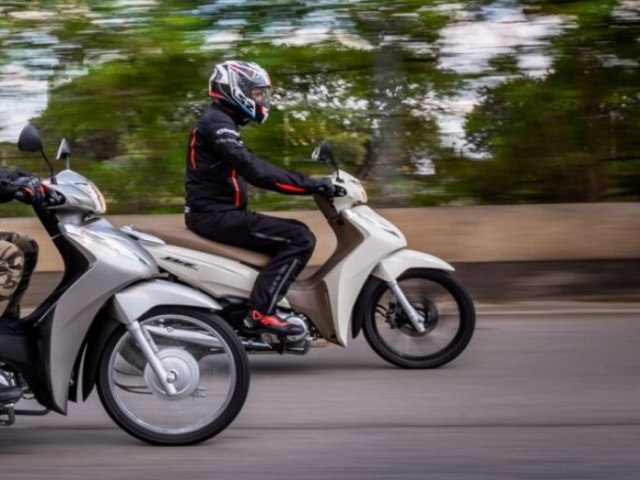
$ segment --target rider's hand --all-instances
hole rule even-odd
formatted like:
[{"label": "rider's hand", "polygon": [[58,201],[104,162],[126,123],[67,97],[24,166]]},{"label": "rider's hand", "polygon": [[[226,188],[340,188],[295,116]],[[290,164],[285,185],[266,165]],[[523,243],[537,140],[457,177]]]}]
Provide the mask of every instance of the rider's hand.
[{"label": "rider's hand", "polygon": [[45,186],[40,181],[37,177],[29,176],[24,176],[13,181],[10,185],[14,191],[14,197],[15,199],[28,204],[41,204],[45,200],[47,191]]},{"label": "rider's hand", "polygon": [[314,193],[322,196],[330,200],[335,196],[335,187],[331,179],[327,178],[319,179],[314,189]]}]

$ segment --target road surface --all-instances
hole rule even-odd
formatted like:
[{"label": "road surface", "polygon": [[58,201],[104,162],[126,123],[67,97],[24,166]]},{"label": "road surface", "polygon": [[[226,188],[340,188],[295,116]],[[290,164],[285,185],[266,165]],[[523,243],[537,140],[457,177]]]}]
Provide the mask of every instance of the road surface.
[{"label": "road surface", "polygon": [[180,480],[193,479],[428,479],[467,480],[488,479],[640,479],[640,307],[608,305],[593,308],[584,303],[578,310],[524,306],[515,310],[485,311],[478,319],[477,331],[467,351],[450,365],[437,370],[411,371],[391,367],[373,353],[361,337],[345,349],[334,346],[314,349],[306,357],[252,356],[252,384],[246,406],[234,423],[214,439],[195,447],[167,448],[146,446],[122,432],[107,418],[94,394],[86,404],[71,404],[68,417],[53,414],[38,418],[19,417],[14,427],[0,429],[0,480],[55,479],[92,479]]}]

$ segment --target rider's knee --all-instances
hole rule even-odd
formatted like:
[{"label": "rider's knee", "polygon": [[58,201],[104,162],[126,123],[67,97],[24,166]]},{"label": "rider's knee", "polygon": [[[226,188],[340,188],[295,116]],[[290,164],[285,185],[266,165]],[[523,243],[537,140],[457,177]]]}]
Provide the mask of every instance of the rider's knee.
[{"label": "rider's knee", "polygon": [[306,226],[301,232],[299,239],[299,243],[302,248],[307,251],[311,252],[315,249],[316,243],[316,238],[312,231]]}]

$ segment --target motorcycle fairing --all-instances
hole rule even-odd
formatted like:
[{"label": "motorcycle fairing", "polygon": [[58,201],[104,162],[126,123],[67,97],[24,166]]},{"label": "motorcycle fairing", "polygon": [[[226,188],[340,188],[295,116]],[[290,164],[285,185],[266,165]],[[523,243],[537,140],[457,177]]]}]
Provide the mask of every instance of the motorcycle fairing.
[{"label": "motorcycle fairing", "polygon": [[18,355],[28,357],[32,363],[25,365],[25,358],[11,358],[2,351],[2,358],[19,369],[31,385],[38,401],[44,406],[65,415],[67,409],[70,380],[78,356],[82,350],[90,326],[100,310],[111,297],[125,286],[156,275],[157,269],[150,255],[138,245],[116,229],[105,219],[88,222],[82,225],[58,224],[60,236],[55,239],[58,248],[73,248],[75,258],[82,269],[69,276],[68,271],[63,282],[38,309],[25,319],[28,329],[38,330],[36,335],[25,333],[28,338],[28,353]]},{"label": "motorcycle fairing", "polygon": [[157,272],[153,261],[147,252],[134,243],[105,220],[101,219],[81,226],[61,225],[61,233],[82,252],[89,263],[87,271],[61,295],[57,302],[52,316],[48,334],[50,339],[48,352],[43,352],[45,360],[49,364],[53,409],[65,414],[67,407],[69,383],[74,364],[84,342],[87,333],[95,317],[108,300],[124,286],[152,276]]},{"label": "motorcycle fairing", "polygon": [[354,305],[365,282],[379,261],[393,252],[406,247],[406,240],[403,234],[392,224],[366,205],[360,205],[349,210],[345,210],[338,216],[332,218],[330,224],[336,235],[338,244],[333,254],[324,265],[309,278],[301,281],[294,282],[286,297],[293,309],[305,313],[311,318],[323,337],[342,346],[347,345],[351,317]]}]

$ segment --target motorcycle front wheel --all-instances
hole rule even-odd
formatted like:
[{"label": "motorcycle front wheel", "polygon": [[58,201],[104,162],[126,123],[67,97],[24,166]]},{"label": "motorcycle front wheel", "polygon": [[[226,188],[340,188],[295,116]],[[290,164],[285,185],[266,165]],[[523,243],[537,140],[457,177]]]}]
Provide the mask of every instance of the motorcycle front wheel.
[{"label": "motorcycle front wheel", "polygon": [[226,428],[239,413],[245,401],[249,386],[249,368],[246,353],[231,328],[220,318],[194,309],[179,307],[168,307],[155,310],[140,320],[141,328],[151,340],[158,358],[168,372],[172,373],[176,393],[167,394],[133,337],[124,326],[117,329],[108,340],[100,361],[97,380],[99,396],[106,411],[121,428],[136,438],[155,445],[190,445],[209,439]]},{"label": "motorcycle front wheel", "polygon": [[369,344],[376,353],[387,361],[401,367],[418,369],[437,368],[455,359],[466,348],[472,337],[475,326],[475,311],[472,299],[463,287],[445,271],[422,269],[411,269],[400,276],[396,281],[409,302],[424,322],[425,332],[417,332],[400,303],[386,283],[378,279],[370,279],[366,291],[363,331]]}]

